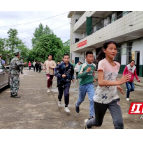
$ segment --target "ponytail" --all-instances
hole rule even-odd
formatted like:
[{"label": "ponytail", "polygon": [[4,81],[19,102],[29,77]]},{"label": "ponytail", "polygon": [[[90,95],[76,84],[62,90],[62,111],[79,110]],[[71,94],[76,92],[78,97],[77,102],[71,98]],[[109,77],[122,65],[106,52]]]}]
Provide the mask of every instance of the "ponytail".
[{"label": "ponytail", "polygon": [[99,52],[97,56],[96,60],[99,61],[105,58],[105,53],[103,52],[103,48],[102,51]]}]

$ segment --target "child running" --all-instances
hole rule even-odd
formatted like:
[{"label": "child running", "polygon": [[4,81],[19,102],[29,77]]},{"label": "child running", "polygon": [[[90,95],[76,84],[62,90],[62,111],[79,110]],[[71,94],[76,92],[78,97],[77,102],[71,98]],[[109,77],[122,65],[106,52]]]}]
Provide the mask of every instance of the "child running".
[{"label": "child running", "polygon": [[63,58],[63,62],[60,64],[58,66],[55,70],[55,75],[57,78],[57,85],[59,93],[58,98],[59,100],[58,105],[61,106],[61,102],[63,94],[64,91],[65,110],[65,112],[69,113],[71,111],[68,109],[69,99],[69,91],[71,83],[71,79],[74,83],[74,70],[73,65],[69,63],[69,56],[68,54],[64,54]]},{"label": "child running", "polygon": [[104,43],[103,48],[104,55],[104,59],[99,62],[98,69],[98,86],[95,93],[94,100],[94,104],[95,118],[89,119],[90,120],[87,119],[83,122],[85,122],[85,129],[93,128],[91,127],[94,126],[100,126],[102,125],[103,119],[107,109],[109,109],[110,112],[113,120],[114,128],[117,129],[123,129],[124,127],[123,122],[122,115],[119,103],[120,100],[118,95],[117,93],[117,89],[123,94],[124,94],[123,90],[119,85],[129,81],[130,77],[128,74],[124,76],[123,75],[119,81],[117,78],[118,73],[120,66],[121,65],[117,62],[113,61],[113,60],[117,53],[117,46],[116,42],[112,41],[111,41]]},{"label": "child running", "polygon": [[130,64],[128,64],[125,68],[123,72],[123,75],[130,74],[131,76],[130,80],[128,81],[130,82],[126,82],[127,92],[126,96],[126,100],[129,101],[129,96],[131,91],[134,91],[134,81],[133,83],[134,79],[134,75],[135,76],[137,81],[140,82],[140,80],[137,75],[136,73],[136,69],[135,62],[134,60],[131,60]]},{"label": "child running", "polygon": [[75,104],[75,109],[78,114],[80,111],[80,107],[79,109],[80,104],[84,101],[86,94],[87,93],[88,93],[88,97],[90,102],[89,113],[90,111],[90,117],[88,118],[93,118],[95,116],[94,111],[94,102],[93,97],[95,94],[94,86],[93,82],[97,81],[95,79],[95,69],[96,67],[94,63],[93,65],[93,58],[94,60],[93,53],[91,51],[87,51],[89,52],[86,52],[86,63],[82,64],[80,67],[78,77],[80,78],[79,85],[80,83],[79,92],[79,97],[76,103]]}]

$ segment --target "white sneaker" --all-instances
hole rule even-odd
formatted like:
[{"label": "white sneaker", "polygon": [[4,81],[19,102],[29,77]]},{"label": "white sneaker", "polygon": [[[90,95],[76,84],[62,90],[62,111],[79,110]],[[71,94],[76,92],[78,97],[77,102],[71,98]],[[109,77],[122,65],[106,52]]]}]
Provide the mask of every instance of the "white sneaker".
[{"label": "white sneaker", "polygon": [[58,104],[59,107],[61,107],[61,101],[59,101]]},{"label": "white sneaker", "polygon": [[49,87],[47,90],[48,94],[50,91]]},{"label": "white sneaker", "polygon": [[67,106],[66,108],[65,106],[65,112],[69,113],[70,111]]},{"label": "white sneaker", "polygon": [[88,129],[87,124],[86,124],[88,120],[89,119],[85,119],[84,122],[84,129]]},{"label": "white sneaker", "polygon": [[126,98],[127,101],[129,101],[129,98]]}]

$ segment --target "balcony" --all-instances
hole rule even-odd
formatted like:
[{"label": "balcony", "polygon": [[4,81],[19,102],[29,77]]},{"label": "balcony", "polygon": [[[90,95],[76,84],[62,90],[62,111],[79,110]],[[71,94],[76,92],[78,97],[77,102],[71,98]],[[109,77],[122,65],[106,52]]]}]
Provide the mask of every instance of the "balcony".
[{"label": "balcony", "polygon": [[[108,15],[112,13],[112,11],[86,11],[81,17],[75,24],[73,28],[73,32],[84,32],[86,29],[86,17],[96,17],[104,18]],[[93,18],[93,25],[97,23],[100,19],[95,19]]]},{"label": "balcony", "polygon": [[[79,42],[72,45],[71,48],[72,51],[82,51],[86,49],[84,48],[88,48],[87,47],[92,49],[93,48],[97,48],[103,45],[104,42],[108,40],[113,40],[117,42],[118,43],[135,39],[142,37],[143,37],[143,11],[136,11],[132,12],[123,16],[123,17],[113,22],[102,28],[102,27],[96,31],[91,32],[91,35],[90,35],[79,41]],[[86,40],[87,40],[87,44],[82,47],[78,48],[77,49],[77,44],[85,40]]]}]

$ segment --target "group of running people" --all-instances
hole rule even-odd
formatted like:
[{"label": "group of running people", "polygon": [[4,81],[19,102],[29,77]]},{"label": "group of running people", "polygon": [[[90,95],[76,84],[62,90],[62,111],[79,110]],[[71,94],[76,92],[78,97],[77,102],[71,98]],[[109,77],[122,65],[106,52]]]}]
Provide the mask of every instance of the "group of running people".
[{"label": "group of running people", "polygon": [[[104,42],[103,49],[98,56],[97,59],[99,61],[98,66],[98,85],[95,91],[93,82],[96,82],[95,75],[96,66],[93,62],[94,58],[93,54],[90,50],[86,52],[86,62],[82,64],[78,62],[78,66],[75,68],[77,77],[79,80],[79,96],[75,104],[75,110],[78,114],[80,111],[80,105],[84,100],[87,92],[90,104],[89,111],[89,118],[85,120],[85,128],[88,129],[94,126],[101,126],[103,121],[104,116],[108,108],[110,112],[113,120],[114,128],[117,129],[123,129],[124,127],[122,115],[120,105],[119,103],[120,99],[117,92],[117,88],[125,96],[123,89],[119,86],[126,83],[127,89],[127,101],[129,101],[129,95],[131,91],[134,91],[134,86],[133,81],[135,76],[138,82],[140,81],[136,73],[135,61],[133,60],[126,66],[124,70],[123,75],[120,79],[117,78],[120,67],[120,63],[114,60],[117,53],[117,43],[113,41]],[[63,61],[57,65],[52,59],[52,55],[48,55],[48,60],[42,65],[46,73],[47,77],[47,92],[51,91],[54,74],[57,78],[58,96],[58,105],[61,106],[61,101],[64,92],[65,112],[69,113],[70,111],[68,107],[69,101],[69,92],[71,84],[71,81],[74,82],[74,67],[73,63],[70,63],[70,58],[68,54],[63,54]],[[78,71],[77,68],[78,67]]]}]

